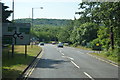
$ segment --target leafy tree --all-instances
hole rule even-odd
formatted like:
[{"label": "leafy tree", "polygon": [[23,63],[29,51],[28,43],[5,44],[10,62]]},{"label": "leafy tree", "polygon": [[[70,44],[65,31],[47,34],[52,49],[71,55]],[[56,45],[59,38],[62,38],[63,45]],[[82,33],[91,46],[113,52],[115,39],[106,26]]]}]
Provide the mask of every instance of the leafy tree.
[{"label": "leafy tree", "polygon": [[10,7],[6,6],[4,6],[3,2],[2,5],[2,22],[5,23],[11,22],[7,19],[13,11],[9,10],[5,10]]}]

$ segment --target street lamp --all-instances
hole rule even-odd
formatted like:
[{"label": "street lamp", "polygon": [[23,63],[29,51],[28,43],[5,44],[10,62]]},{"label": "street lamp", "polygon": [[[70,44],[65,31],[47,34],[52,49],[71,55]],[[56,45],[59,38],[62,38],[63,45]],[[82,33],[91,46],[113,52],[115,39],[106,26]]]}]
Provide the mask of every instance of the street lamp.
[{"label": "street lamp", "polygon": [[[38,7],[36,8],[32,8],[32,26],[33,28],[33,24],[34,16],[34,9],[43,9],[43,7]],[[33,39],[30,40],[32,40],[32,44],[31,47],[33,47]]]},{"label": "street lamp", "polygon": [[14,0],[12,2],[12,11],[13,9],[12,17],[12,21],[14,21]]},{"label": "street lamp", "polygon": [[32,25],[33,27],[33,23],[34,15],[34,9],[43,9],[43,7],[38,7],[36,8],[32,8]]}]

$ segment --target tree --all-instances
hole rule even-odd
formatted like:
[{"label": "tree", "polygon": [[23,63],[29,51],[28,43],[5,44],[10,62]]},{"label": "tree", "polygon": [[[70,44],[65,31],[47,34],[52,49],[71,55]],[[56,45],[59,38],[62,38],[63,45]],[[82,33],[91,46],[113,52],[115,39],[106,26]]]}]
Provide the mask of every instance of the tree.
[{"label": "tree", "polygon": [[9,10],[5,10],[10,7],[6,6],[4,6],[4,3],[2,3],[2,21],[3,23],[7,23],[11,22],[7,19],[13,11]]}]

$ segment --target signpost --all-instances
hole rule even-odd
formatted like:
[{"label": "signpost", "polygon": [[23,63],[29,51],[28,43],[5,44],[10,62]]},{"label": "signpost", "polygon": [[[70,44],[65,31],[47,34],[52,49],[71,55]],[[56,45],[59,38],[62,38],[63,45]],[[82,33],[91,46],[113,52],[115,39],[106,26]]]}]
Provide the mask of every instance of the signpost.
[{"label": "signpost", "polygon": [[4,23],[3,26],[3,30],[2,28],[3,34],[3,44],[8,44],[23,45],[29,45],[30,43],[30,33],[29,35],[30,31],[30,26],[32,26],[28,23],[14,23],[14,27],[12,23]]},{"label": "signpost", "polygon": [[0,80],[2,79],[2,3],[0,1]]},{"label": "signpost", "polygon": [[3,46],[4,44],[8,44],[12,45],[12,57],[14,57],[14,45],[25,45],[25,58],[27,55],[27,45],[31,44],[30,43],[30,25],[31,27],[30,23],[3,23],[2,31],[2,35],[3,39],[2,38],[3,42]]}]

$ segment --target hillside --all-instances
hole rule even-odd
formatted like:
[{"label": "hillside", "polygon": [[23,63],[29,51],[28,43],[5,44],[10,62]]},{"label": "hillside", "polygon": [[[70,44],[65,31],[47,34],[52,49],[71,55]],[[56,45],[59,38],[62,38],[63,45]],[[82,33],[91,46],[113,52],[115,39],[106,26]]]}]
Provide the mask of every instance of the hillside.
[{"label": "hillside", "polygon": [[[34,25],[44,25],[57,26],[64,26],[69,24],[72,20],[62,19],[34,19],[33,22]],[[30,18],[26,18],[24,19],[16,19],[15,22],[20,23],[32,23],[32,19]]]}]

